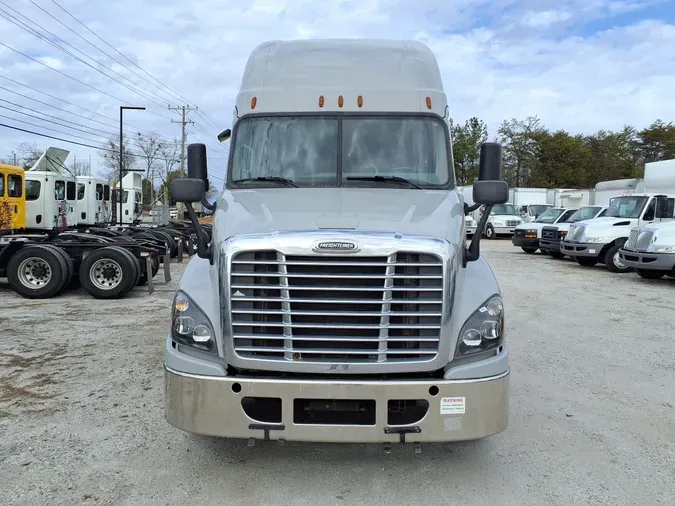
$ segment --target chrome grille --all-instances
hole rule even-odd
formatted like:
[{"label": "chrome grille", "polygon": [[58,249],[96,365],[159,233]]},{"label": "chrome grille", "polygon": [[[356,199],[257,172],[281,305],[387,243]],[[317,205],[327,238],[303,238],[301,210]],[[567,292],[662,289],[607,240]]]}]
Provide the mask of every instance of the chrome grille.
[{"label": "chrome grille", "polygon": [[630,231],[629,236],[625,244],[624,245],[624,249],[631,250],[635,250],[636,248],[638,238],[639,234],[639,230],[635,229],[634,229]]},{"label": "chrome grille", "polygon": [[443,307],[443,262],[437,255],[410,252],[399,252],[386,256],[314,256],[286,255],[274,250],[237,252],[231,261],[231,320],[235,355],[245,358],[263,360],[296,361],[301,363],[332,362],[366,363],[419,362],[432,360],[438,355]]},{"label": "chrome grille", "polygon": [[507,220],[506,222],[506,226],[509,227],[514,227],[518,225],[519,223],[518,221],[514,220]]}]

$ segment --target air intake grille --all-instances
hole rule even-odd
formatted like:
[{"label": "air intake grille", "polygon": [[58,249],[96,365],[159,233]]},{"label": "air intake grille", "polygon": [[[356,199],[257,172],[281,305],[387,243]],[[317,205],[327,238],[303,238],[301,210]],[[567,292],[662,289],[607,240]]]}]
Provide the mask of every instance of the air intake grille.
[{"label": "air intake grille", "polygon": [[571,225],[566,238],[567,241],[580,241],[583,236],[585,229],[585,225]]},{"label": "air intake grille", "polygon": [[629,237],[624,246],[624,249],[631,250],[636,250],[637,240],[638,240],[639,232],[638,230],[631,230],[629,234]]},{"label": "air intake grille", "polygon": [[254,359],[309,362],[350,362],[357,363],[427,362],[434,359],[438,353],[443,307],[443,265],[441,259],[433,255],[405,252],[376,257],[342,256],[286,256],[274,250],[238,253],[231,261],[231,319],[235,354],[241,357]]},{"label": "air intake grille", "polygon": [[552,240],[556,239],[556,236],[557,228],[553,227],[544,227],[542,230],[542,238],[548,240]]},{"label": "air intake grille", "polygon": [[507,220],[506,222],[506,226],[509,227],[514,227],[518,225],[520,223],[516,220]]}]

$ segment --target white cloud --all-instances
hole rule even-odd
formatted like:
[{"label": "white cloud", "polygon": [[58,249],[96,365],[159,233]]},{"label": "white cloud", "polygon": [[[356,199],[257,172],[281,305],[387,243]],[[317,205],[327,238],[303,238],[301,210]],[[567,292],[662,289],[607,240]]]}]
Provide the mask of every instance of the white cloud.
[{"label": "white cloud", "polygon": [[[199,130],[188,139],[205,141],[208,132],[212,161],[222,169],[226,149],[213,140],[220,128],[230,127],[234,100],[248,53],[264,40],[316,37],[357,37],[416,38],[428,44],[438,57],[454,119],[461,121],[475,115],[487,121],[492,136],[503,119],[537,114],[546,126],[580,132],[621,128],[626,122],[642,128],[658,117],[669,120],[675,116],[675,97],[671,91],[675,76],[675,26],[664,21],[641,19],[642,7],[659,2],[631,0],[348,0],[328,2],[263,0],[167,2],[163,0],[118,0],[114,2],[93,2],[89,0],[56,0],[62,6],[158,80],[198,105],[219,127],[192,113]],[[2,42],[122,100],[127,105],[147,105],[148,112],[130,112],[124,117],[128,124],[157,131],[168,137],[179,137],[179,127],[169,121],[179,116],[165,108],[170,99],[174,106],[184,101],[157,91],[157,83],[67,16],[51,1],[36,2],[82,36],[151,82],[146,82],[102,54],[26,0],[4,2],[100,62],[154,92],[156,105],[1,18]],[[0,73],[106,116],[110,128],[92,122],[86,125],[116,131],[119,102],[0,47]],[[3,141],[0,156],[10,151],[20,141],[32,141],[46,147],[50,141],[0,129]],[[84,120],[36,104],[0,89],[0,99],[14,101],[80,123]],[[87,116],[86,112],[16,86],[0,77],[0,85]],[[606,28],[591,34],[583,28],[590,21]],[[96,151],[70,146],[79,158]],[[611,16],[621,13],[624,25],[612,27]],[[5,110],[2,114],[40,123]],[[626,24],[626,15],[633,16],[634,22]]]}]

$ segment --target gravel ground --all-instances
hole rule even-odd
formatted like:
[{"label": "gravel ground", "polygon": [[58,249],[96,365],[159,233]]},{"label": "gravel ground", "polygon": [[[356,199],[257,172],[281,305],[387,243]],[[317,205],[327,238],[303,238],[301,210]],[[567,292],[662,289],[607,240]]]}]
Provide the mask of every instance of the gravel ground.
[{"label": "gravel ground", "polygon": [[259,504],[281,505],[290,504],[672,504],[675,493],[675,323],[673,307],[675,280],[645,281],[635,274],[613,275],[602,266],[591,269],[540,255],[526,255],[506,241],[483,241],[483,252],[498,276],[504,294],[507,314],[507,338],[512,346],[510,427],[499,435],[476,442],[426,447],[417,455],[410,446],[396,448],[387,456],[380,447],[356,445],[259,444],[249,449],[244,441],[221,440],[190,435],[171,428],[163,418],[162,356],[172,291],[184,265],[173,265],[173,283],[160,283],[151,297],[140,289],[124,300],[101,303],[78,291],[48,301],[26,301],[13,294],[4,281],[0,281],[0,492],[4,504]]}]

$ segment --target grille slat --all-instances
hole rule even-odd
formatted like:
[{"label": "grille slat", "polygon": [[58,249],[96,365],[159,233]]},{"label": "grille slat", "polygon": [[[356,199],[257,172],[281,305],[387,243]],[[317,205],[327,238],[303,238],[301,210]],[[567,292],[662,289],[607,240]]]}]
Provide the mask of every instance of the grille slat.
[{"label": "grille slat", "polygon": [[[365,338],[345,336],[294,336],[292,340],[299,341],[315,341],[332,342],[336,341],[343,342],[368,342],[370,343],[379,341],[379,337],[371,338]],[[237,339],[277,340],[283,340],[286,338],[282,335],[241,334],[235,333],[233,338]],[[391,342],[411,341],[412,342],[437,342],[441,339],[437,337],[387,337],[386,339]]]},{"label": "grille slat", "polygon": [[388,256],[370,257],[360,256],[284,255],[274,250],[239,252],[231,261],[230,293],[232,338],[234,351],[238,356],[253,359],[323,363],[328,362],[359,363],[424,362],[432,360],[438,355],[443,309],[444,293],[443,262],[435,255],[412,252],[398,252]]}]

